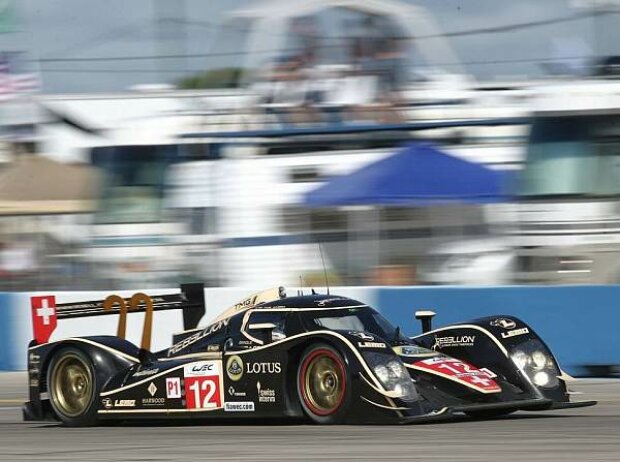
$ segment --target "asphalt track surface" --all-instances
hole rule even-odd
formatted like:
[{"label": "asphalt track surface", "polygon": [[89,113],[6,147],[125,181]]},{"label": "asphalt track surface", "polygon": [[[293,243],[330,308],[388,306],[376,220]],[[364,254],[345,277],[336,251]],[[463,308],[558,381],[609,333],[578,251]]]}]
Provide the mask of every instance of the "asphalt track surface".
[{"label": "asphalt track surface", "polygon": [[0,460],[15,461],[137,461],[253,460],[270,461],[309,460],[317,461],[346,460],[411,460],[464,462],[489,460],[512,461],[620,461],[620,380],[589,380],[572,384],[570,388],[585,393],[579,398],[600,400],[600,404],[594,407],[541,413],[521,412],[508,417],[485,421],[476,421],[463,417],[449,422],[407,426],[342,426],[332,427],[292,424],[222,425],[218,424],[153,426],[131,425],[95,428],[67,428],[51,423],[22,422],[19,404],[25,397],[25,373],[2,373],[0,377]]}]

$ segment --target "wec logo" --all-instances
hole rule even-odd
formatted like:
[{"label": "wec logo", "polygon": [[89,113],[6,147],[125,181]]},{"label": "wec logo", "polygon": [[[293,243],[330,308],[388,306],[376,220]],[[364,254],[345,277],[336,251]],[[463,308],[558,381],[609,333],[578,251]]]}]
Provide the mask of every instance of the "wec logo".
[{"label": "wec logo", "polygon": [[214,365],[211,363],[206,363],[208,364],[197,365],[193,366],[191,370],[193,372],[203,372],[212,371]]},{"label": "wec logo", "polygon": [[195,377],[206,376],[219,375],[220,371],[220,362],[213,360],[215,361],[203,361],[197,362],[190,364],[184,365],[184,377]]}]

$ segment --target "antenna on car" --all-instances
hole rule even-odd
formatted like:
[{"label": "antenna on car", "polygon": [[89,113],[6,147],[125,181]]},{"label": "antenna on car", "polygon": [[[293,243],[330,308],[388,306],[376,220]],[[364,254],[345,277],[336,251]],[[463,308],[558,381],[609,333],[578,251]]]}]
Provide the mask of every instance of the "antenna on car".
[{"label": "antenna on car", "polygon": [[320,254],[322,262],[323,269],[325,281],[327,291],[327,295],[330,295],[329,283],[325,264],[323,254],[321,241],[317,240],[320,252]]}]

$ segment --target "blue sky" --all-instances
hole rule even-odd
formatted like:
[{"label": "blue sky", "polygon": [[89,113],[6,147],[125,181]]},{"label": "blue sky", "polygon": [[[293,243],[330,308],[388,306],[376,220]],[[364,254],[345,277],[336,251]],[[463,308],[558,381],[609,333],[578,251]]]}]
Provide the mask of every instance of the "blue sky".
[{"label": "blue sky", "polygon": [[[215,26],[221,22],[227,11],[253,3],[249,0],[20,0],[18,4],[22,32],[0,35],[0,46],[5,50],[28,48],[31,57],[44,60],[52,58],[84,58],[134,56],[149,56],[161,54],[200,54],[216,52],[220,44],[215,43]],[[597,20],[587,19],[504,33],[488,34],[451,38],[451,44],[469,72],[482,79],[541,75],[541,65],[530,60],[544,60],[557,55],[584,54],[595,48],[602,53],[614,53],[614,30],[618,30],[619,14]],[[160,62],[156,60],[84,62],[41,62],[40,67],[46,92],[89,92],[118,91],[139,83],[159,83],[172,80],[183,74],[183,70],[198,70],[220,65],[221,61],[200,57],[190,59]],[[567,0],[417,0],[411,2],[426,7],[435,17],[444,32],[483,28],[568,16],[579,11],[570,8]],[[170,27],[166,30],[157,27],[157,15],[184,17],[189,22],[185,28]]]}]

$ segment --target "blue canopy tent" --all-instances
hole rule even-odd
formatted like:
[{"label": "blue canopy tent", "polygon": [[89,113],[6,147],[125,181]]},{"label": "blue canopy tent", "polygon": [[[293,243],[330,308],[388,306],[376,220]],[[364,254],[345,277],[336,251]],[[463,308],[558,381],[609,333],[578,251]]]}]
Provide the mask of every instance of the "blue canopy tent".
[{"label": "blue canopy tent", "polygon": [[[440,217],[443,212],[429,206],[462,205],[474,206],[507,201],[510,197],[507,192],[513,176],[506,172],[495,171],[481,165],[444,153],[429,143],[411,143],[392,155],[375,162],[349,174],[336,177],[305,195],[303,204],[311,208],[324,208],[346,206],[358,206],[345,211],[349,238],[346,246],[347,274],[360,276],[369,268],[380,268],[384,258],[381,242],[382,215],[379,209],[393,207],[428,207],[429,228],[433,228],[434,217]],[[455,222],[472,221],[480,214],[469,207],[465,209],[459,207],[448,212]],[[332,246],[327,252],[343,252],[343,246]],[[388,247],[385,251],[389,262],[391,252]],[[439,239],[442,233],[441,228],[435,228]],[[415,252],[412,248],[407,247],[407,251]],[[404,255],[396,251],[402,260]]]},{"label": "blue canopy tent", "polygon": [[362,205],[393,206],[424,206],[459,203],[481,204],[507,201],[510,197],[507,190],[512,176],[505,172],[492,170],[482,165],[470,162],[445,153],[428,143],[411,143],[393,155],[371,164],[350,174],[337,177],[327,182],[318,188],[305,195],[304,204],[311,207],[328,207]]}]

